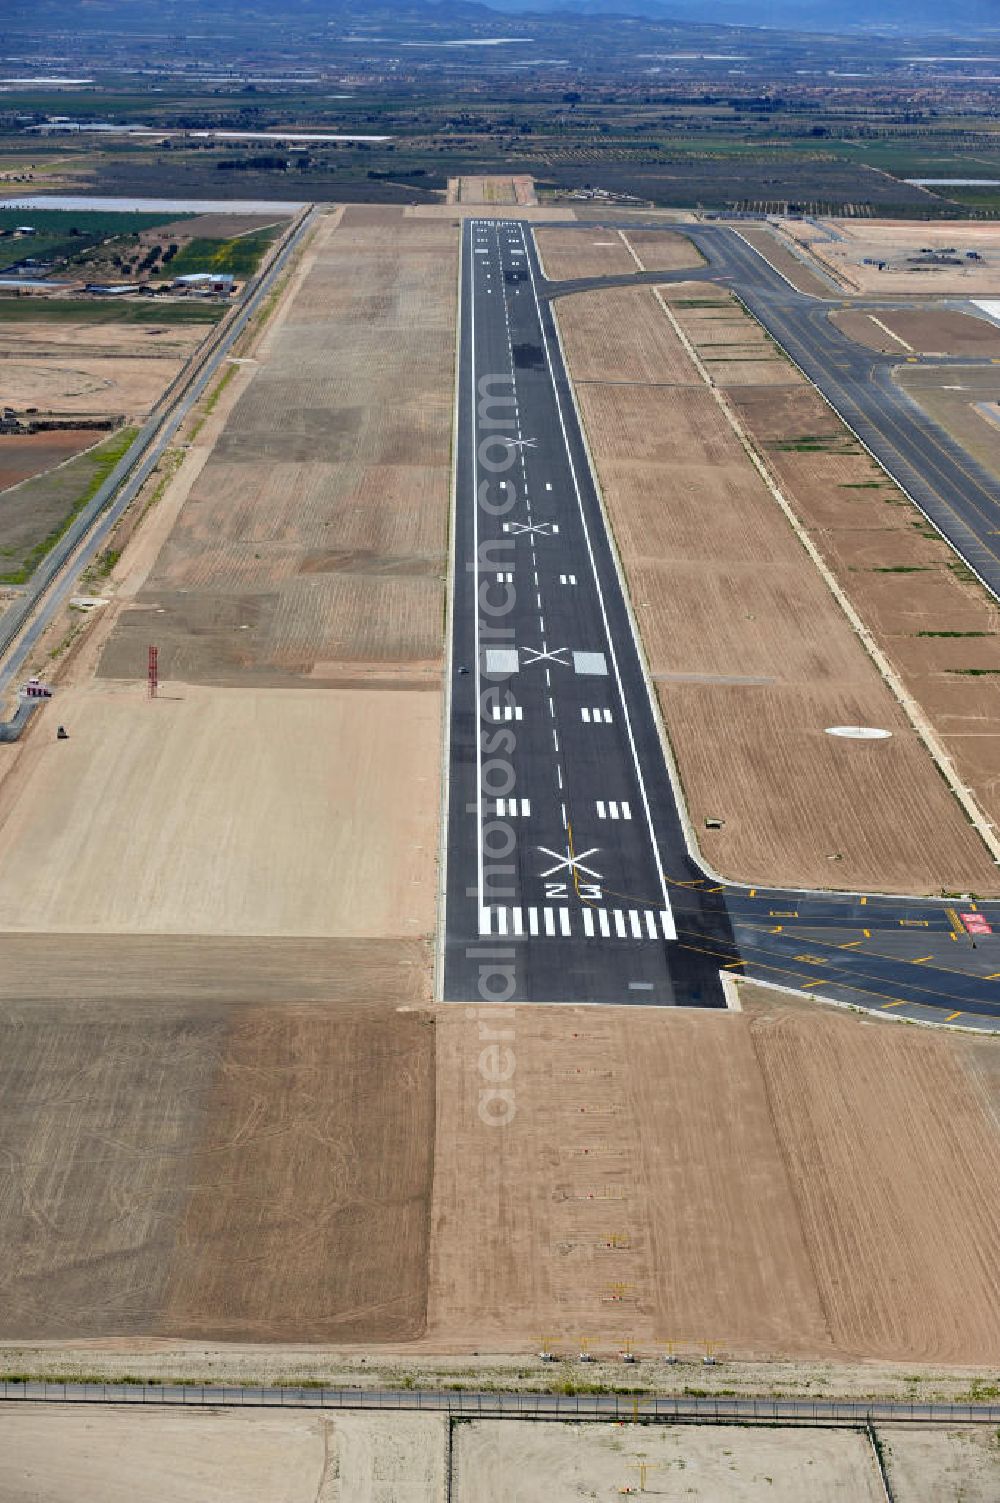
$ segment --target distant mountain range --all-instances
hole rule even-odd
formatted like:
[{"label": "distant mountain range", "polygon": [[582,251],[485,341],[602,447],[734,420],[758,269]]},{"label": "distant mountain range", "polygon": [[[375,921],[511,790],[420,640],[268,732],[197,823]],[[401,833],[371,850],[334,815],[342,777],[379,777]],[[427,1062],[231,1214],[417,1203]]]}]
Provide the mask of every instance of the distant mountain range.
[{"label": "distant mountain range", "polygon": [[865,30],[879,33],[977,35],[1000,32],[1000,7],[997,0],[952,0],[948,5],[939,0],[736,0],[734,0],[486,0],[492,10],[520,14],[566,12],[589,15],[623,14],[655,20],[761,27],[786,31],[807,30],[832,34]]},{"label": "distant mountain range", "polygon": [[501,26],[503,18],[516,16],[521,27],[534,18],[562,28],[588,20],[600,24],[621,15],[640,18],[654,27],[696,27],[704,33],[725,27],[834,35],[946,36],[952,39],[1000,36],[1000,0],[801,0],[283,0],[276,6],[269,0],[215,0],[207,9],[201,0],[0,0],[0,36],[8,26],[78,30],[88,33],[201,29],[209,28],[214,15],[241,29],[256,22],[271,30],[284,19],[296,27],[342,22],[391,28],[428,25],[439,31],[451,25]]}]

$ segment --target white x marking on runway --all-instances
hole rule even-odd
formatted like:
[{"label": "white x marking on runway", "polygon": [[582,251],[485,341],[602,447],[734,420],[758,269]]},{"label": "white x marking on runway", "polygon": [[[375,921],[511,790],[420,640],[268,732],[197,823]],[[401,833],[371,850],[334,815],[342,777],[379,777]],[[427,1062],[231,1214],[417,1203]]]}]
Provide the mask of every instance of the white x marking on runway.
[{"label": "white x marking on runway", "polygon": [[559,655],[565,653],[569,650],[564,647],[548,650],[544,649],[540,650],[525,648],[520,649],[525,655],[524,666],[542,662],[552,662],[564,666],[569,666],[568,662]]},{"label": "white x marking on runway", "polygon": [[597,881],[603,880],[600,873],[582,864],[583,858],[594,855],[600,848],[594,847],[575,855],[567,845],[565,856],[561,856],[557,853],[545,847],[538,848],[541,853],[553,857],[557,864],[540,874],[541,878],[547,878],[560,871],[564,868],[570,873],[583,873]]},{"label": "white x marking on runway", "polygon": [[536,447],[538,441],[533,438],[520,438],[516,439],[508,437],[501,437],[500,441],[510,447],[521,449],[528,447]]},{"label": "white x marking on runway", "polygon": [[528,533],[532,533],[549,536],[548,530],[552,524],[547,522],[536,524],[522,524],[513,522],[509,524],[511,533],[517,534]]}]

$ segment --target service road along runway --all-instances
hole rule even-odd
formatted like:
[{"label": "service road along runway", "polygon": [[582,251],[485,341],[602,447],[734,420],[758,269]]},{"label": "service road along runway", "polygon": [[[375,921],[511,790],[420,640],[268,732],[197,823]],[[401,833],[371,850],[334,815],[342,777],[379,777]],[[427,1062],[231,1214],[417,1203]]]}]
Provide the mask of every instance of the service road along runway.
[{"label": "service road along runway", "polygon": [[463,238],[456,472],[455,565],[444,991],[445,999],[493,1002],[535,1000],[724,1007],[718,955],[733,943],[721,890],[710,891],[688,855],[626,603],[578,424],[549,306],[538,295],[540,274],[533,242],[520,222],[467,220]]}]

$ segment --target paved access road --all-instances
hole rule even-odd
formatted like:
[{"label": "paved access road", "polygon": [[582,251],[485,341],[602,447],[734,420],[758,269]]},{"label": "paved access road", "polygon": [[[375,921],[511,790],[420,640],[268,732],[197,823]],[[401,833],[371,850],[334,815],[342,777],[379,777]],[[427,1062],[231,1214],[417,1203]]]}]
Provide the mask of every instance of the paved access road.
[{"label": "paved access road", "polygon": [[871,1423],[1000,1424],[1000,1405],[944,1403],[747,1398],[705,1396],[663,1397],[614,1394],[576,1395],[495,1390],[343,1389],[318,1385],[266,1387],[169,1383],[25,1382],[0,1384],[0,1401],[38,1403],[124,1404],[180,1407],[301,1408],[429,1412],[465,1418],[528,1419],[671,1421],[863,1425]]},{"label": "paved access road", "polygon": [[[585,286],[701,278],[730,284],[911,490],[900,454],[879,448],[880,423],[918,469],[938,439],[921,428],[907,451],[913,413],[905,396],[871,374],[892,362],[848,343],[826,320],[826,305],[795,291],[738,235],[723,226],[685,226],[709,260],[701,271],[554,284],[543,279],[530,230],[519,222],[483,218],[464,225],[457,429],[451,743],[443,990],[452,1001],[552,1001],[725,1006],[721,977],[730,971],[919,1019],[995,1027],[1000,1016],[1000,939],[972,941],[958,915],[972,907],[1000,927],[1000,905],[749,889],[720,884],[691,857],[553,325],[550,300]],[[965,457],[970,494],[967,513],[952,490],[935,520],[990,584],[992,564],[981,552],[985,496],[997,487]],[[933,516],[932,501],[914,482],[911,493]]]}]

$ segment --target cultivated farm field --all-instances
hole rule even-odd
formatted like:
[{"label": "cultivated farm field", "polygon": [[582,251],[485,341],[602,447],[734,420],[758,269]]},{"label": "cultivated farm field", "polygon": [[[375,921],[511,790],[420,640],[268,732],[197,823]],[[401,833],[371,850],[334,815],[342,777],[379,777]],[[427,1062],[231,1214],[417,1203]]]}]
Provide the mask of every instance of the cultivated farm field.
[{"label": "cultivated farm field", "polygon": [[[867,503],[880,508],[911,542],[915,530],[894,487],[871,489],[877,470],[756,325],[725,297],[650,299],[648,289],[617,289],[562,298],[557,311],[577,396],[691,814],[699,829],[708,817],[725,821],[702,844],[715,869],[747,881],[868,889],[995,891],[995,868],[762,478],[719,401],[702,381],[657,385],[652,364],[645,384],[622,386],[614,364],[598,365],[590,352],[623,328],[642,331],[657,312],[662,323],[657,344],[673,344],[675,361],[697,375],[676,330],[683,330],[718,385],[729,385],[730,412],[740,414],[782,486],[790,469],[815,461],[841,488],[840,525]],[[877,744],[838,741],[825,731],[839,724],[869,724],[892,732]],[[864,612],[866,584],[891,575],[846,573],[847,587]],[[940,575],[959,586],[941,543],[918,539],[934,556]],[[830,484],[809,485],[829,529],[832,506]],[[814,520],[801,485],[787,491],[807,526]],[[733,362],[729,345],[746,357]]]}]

